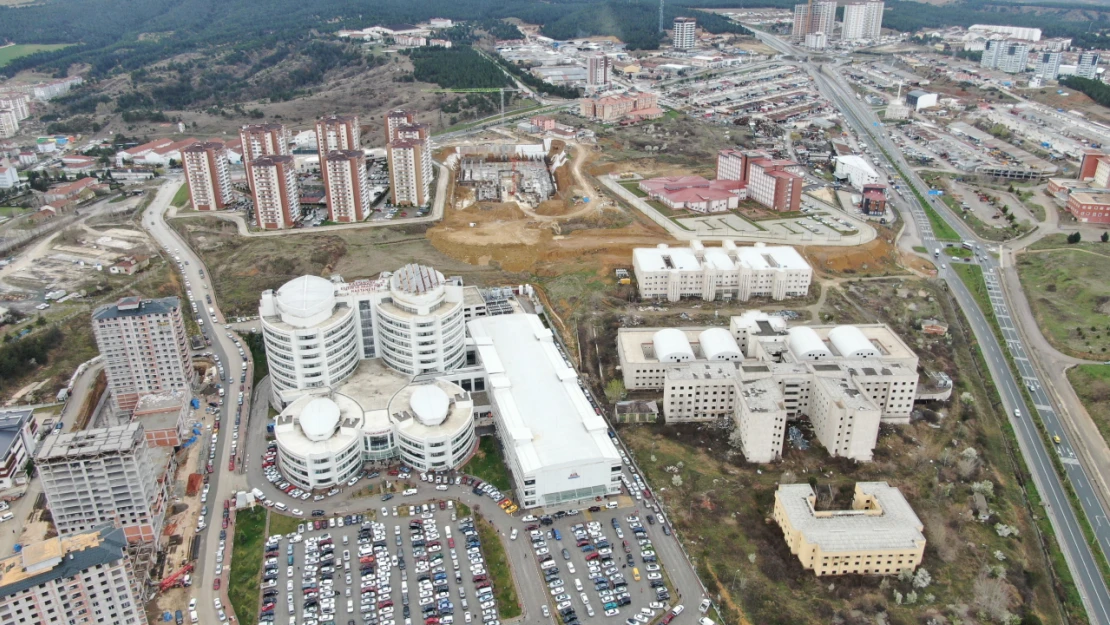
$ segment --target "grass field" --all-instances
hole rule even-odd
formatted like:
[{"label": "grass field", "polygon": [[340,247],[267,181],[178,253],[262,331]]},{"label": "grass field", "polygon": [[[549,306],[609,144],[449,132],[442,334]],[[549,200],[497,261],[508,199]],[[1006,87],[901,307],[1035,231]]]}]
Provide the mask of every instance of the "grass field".
[{"label": "grass field", "polygon": [[973,251],[961,247],[957,247],[947,247],[943,250],[946,255],[950,257],[965,259],[973,257]]},{"label": "grass field", "polygon": [[299,524],[305,523],[301,518],[279,514],[271,513],[270,516],[268,531],[267,535],[270,536],[280,534],[284,536],[295,533]]},{"label": "grass field", "polygon": [[0,217],[6,217],[13,218],[25,214],[31,210],[18,207],[0,206]]},{"label": "grass field", "polygon": [[261,506],[256,506],[250,509],[239,511],[236,515],[232,564],[226,567],[229,571],[227,591],[231,610],[233,610],[239,623],[257,623],[260,594],[261,571],[266,533],[267,509]]},{"label": "grass field", "polygon": [[647,193],[639,188],[639,181],[631,181],[627,182],[621,182],[620,185],[637,197],[644,198],[642,197],[647,197]]},{"label": "grass field", "polygon": [[467,474],[472,475],[492,484],[503,492],[509,492],[511,485],[510,477],[503,458],[497,439],[492,436],[485,436],[480,439],[479,448],[472,459],[464,466],[463,472]]},{"label": "grass field", "polygon": [[67,47],[72,44],[19,44],[0,48],[0,67],[4,67],[13,60],[18,58],[40,52],[57,50]]},{"label": "grass field", "polygon": [[522,611],[518,598],[502,539],[495,528],[481,516],[476,516],[476,526],[478,530],[483,552],[491,578],[497,602],[499,616],[503,619],[511,619],[520,616]]},{"label": "grass field", "polygon": [[1110,441],[1110,365],[1081,365],[1068,370],[1068,378],[1073,388],[1097,426],[1105,440]]},{"label": "grass field", "polygon": [[171,201],[171,203],[174,207],[181,208],[187,205],[189,201],[189,195],[188,184],[182,184]]},{"label": "grass field", "polygon": [[1055,250],[1020,254],[1017,264],[1020,278],[1039,326],[1049,341],[1062,352],[1081,357],[1106,359],[1110,353],[1110,322],[1107,318],[1110,308],[1110,257],[1079,248]]}]

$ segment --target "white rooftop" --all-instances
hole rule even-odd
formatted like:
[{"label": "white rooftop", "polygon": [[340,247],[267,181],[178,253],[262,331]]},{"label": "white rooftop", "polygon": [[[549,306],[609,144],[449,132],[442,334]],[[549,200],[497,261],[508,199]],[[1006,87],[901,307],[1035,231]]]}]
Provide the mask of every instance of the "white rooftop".
[{"label": "white rooftop", "polygon": [[637,248],[632,252],[637,265],[649,271],[661,271],[670,269],[685,270],[695,270],[700,268],[701,264],[691,249],[687,248],[670,248],[664,245],[656,248]]},{"label": "white rooftop", "polygon": [[602,458],[619,463],[619,455],[608,435],[606,421],[596,413],[579,386],[576,372],[564,360],[553,341],[552,334],[535,315],[514,314],[473,319],[467,325],[489,377],[489,393],[496,403],[506,437],[505,443],[516,457],[522,471],[527,475],[545,467],[573,465]]},{"label": "white rooftop", "polygon": [[793,528],[803,534],[807,542],[819,545],[824,552],[850,552],[895,549],[911,549],[925,541],[922,523],[898,489],[890,486],[885,482],[861,482],[856,484],[856,492],[874,497],[881,514],[866,510],[814,511],[811,498],[816,494],[808,484],[785,484],[778,487],[778,498]]}]

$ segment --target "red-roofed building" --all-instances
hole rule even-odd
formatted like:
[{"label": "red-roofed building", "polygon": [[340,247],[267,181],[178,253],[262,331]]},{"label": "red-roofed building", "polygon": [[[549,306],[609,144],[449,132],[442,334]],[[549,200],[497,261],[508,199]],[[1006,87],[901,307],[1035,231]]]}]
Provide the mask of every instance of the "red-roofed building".
[{"label": "red-roofed building", "polygon": [[681,176],[677,177],[663,177],[646,180],[639,182],[639,188],[653,198],[658,200],[672,210],[685,209],[703,213],[723,212],[738,207],[740,201],[747,198],[747,189],[745,183],[735,180],[718,180],[710,181],[700,176]]},{"label": "red-roofed building", "polygon": [[792,161],[760,158],[749,161],[747,178],[750,198],[770,209],[785,212],[799,211],[801,194],[804,181],[804,167]]},{"label": "red-roofed building", "polygon": [[860,207],[862,212],[870,216],[881,216],[885,214],[887,198],[886,197],[886,185],[880,184],[868,184],[863,187]]},{"label": "red-roofed building", "polygon": [[1071,193],[1066,204],[1067,209],[1080,223],[1099,224],[1110,224],[1110,193],[1089,193],[1076,191]]},{"label": "red-roofed building", "polygon": [[87,177],[49,189],[45,194],[44,198],[48,203],[52,203],[61,201],[86,199],[92,196],[96,190],[100,185],[97,179],[92,177]]},{"label": "red-roofed building", "polygon": [[78,155],[70,155],[62,158],[63,170],[74,172],[82,172],[94,169],[97,165],[97,160],[93,157]]},{"label": "red-roofed building", "polygon": [[598,98],[587,98],[580,100],[580,113],[585,117],[611,122],[625,119],[635,121],[660,117],[664,113],[657,105],[658,97],[653,93],[633,93],[629,94],[612,95]]}]

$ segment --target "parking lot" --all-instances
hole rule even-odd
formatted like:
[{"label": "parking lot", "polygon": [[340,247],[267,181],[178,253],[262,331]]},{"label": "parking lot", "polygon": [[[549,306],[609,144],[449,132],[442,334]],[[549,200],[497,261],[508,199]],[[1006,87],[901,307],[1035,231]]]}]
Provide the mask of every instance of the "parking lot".
[{"label": "parking lot", "polygon": [[400,504],[362,515],[307,519],[296,535],[268,539],[265,556],[262,621],[318,625],[328,622],[368,625],[475,623],[498,624],[499,619],[478,536],[471,518],[458,518],[452,500],[432,504]]}]

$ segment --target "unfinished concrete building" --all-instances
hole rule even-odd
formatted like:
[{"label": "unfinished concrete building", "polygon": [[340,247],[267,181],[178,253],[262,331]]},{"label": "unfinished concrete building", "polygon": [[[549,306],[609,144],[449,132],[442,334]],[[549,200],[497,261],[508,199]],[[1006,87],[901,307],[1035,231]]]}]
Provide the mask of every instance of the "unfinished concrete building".
[{"label": "unfinished concrete building", "polygon": [[502,202],[517,199],[533,205],[548,199],[555,193],[556,185],[545,158],[531,156],[522,158],[512,157],[487,156],[462,158],[459,167],[458,184],[475,189],[477,201],[493,201]]}]

